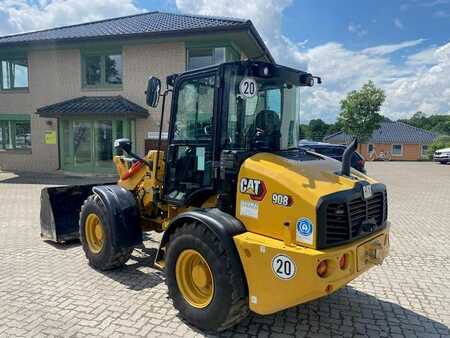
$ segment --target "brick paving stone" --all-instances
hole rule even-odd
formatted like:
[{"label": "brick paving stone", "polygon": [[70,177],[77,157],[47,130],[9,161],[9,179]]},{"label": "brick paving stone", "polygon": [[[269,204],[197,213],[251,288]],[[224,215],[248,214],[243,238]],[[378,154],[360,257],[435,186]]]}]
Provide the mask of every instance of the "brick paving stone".
[{"label": "brick paving stone", "polygon": [[[155,246],[161,235],[150,234],[146,237],[145,248],[135,250],[132,260],[123,269],[101,273],[89,268],[79,243],[60,245],[43,242],[39,235],[40,191],[44,186],[101,182],[103,178],[77,178],[58,175],[0,173],[0,337],[70,337],[128,337],[132,336],[189,337],[204,337],[205,335],[181,320],[168,297],[163,273],[151,267]],[[261,337],[356,337],[450,337],[450,317],[448,313],[450,302],[450,167],[426,162],[388,162],[384,163],[367,163],[368,174],[387,184],[389,199],[389,218],[392,224],[391,253],[382,266],[373,269],[328,297],[292,308],[270,316],[251,315],[237,326],[218,335],[226,337],[256,336]]]}]

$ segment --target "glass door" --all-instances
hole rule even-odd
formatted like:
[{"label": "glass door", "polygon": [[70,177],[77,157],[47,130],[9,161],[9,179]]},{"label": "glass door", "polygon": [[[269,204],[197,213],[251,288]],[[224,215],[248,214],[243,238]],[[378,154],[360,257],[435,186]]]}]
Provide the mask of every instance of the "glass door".
[{"label": "glass door", "polygon": [[91,173],[114,173],[115,169],[112,160],[113,156],[115,155],[113,145],[115,139],[123,137],[134,139],[134,129],[135,125],[133,120],[88,119],[61,119],[59,125],[60,155],[62,170]]},{"label": "glass door", "polygon": [[73,126],[73,144],[74,156],[73,154],[75,168],[83,170],[83,169],[88,170],[92,165],[93,154],[92,143],[92,123],[89,121],[74,121]]},{"label": "glass door", "polygon": [[194,196],[206,195],[211,192],[213,184],[213,150],[214,120],[214,105],[215,77],[213,73],[205,76],[189,78],[183,81],[179,86],[176,98],[177,108],[172,117],[172,125],[167,156],[165,187],[166,199],[177,205],[181,205]]},{"label": "glass door", "polygon": [[111,162],[113,155],[113,139],[112,135],[113,123],[111,120],[101,120],[94,122],[94,128],[95,141],[94,145],[95,161],[95,167],[100,168],[111,168],[112,162]]}]

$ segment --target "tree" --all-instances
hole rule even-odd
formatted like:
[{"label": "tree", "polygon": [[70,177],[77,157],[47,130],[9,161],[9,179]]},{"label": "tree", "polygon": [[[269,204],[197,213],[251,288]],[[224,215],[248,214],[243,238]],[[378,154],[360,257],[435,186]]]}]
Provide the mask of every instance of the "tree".
[{"label": "tree", "polygon": [[308,125],[304,124],[300,124],[299,129],[299,140],[308,139],[310,133]]},{"label": "tree", "polygon": [[450,135],[450,115],[432,115],[427,117],[425,114],[419,111],[414,114],[410,119],[402,119],[398,121],[400,121],[422,129],[428,130],[444,135]]},{"label": "tree", "polygon": [[374,130],[378,128],[383,118],[379,113],[381,107],[385,99],[385,95],[383,90],[375,87],[374,82],[370,81],[359,90],[350,92],[345,99],[341,101],[341,110],[338,121],[341,123],[344,131],[349,134],[357,137],[360,142],[366,142]]},{"label": "tree", "polygon": [[427,118],[426,114],[420,111],[418,111],[410,118],[410,122],[413,126],[420,127],[425,127],[427,124]]},{"label": "tree", "polygon": [[330,124],[328,128],[325,136],[333,134],[337,132],[339,132],[343,130],[342,122],[338,121],[336,123],[332,124]]},{"label": "tree", "polygon": [[444,121],[440,122],[433,127],[432,130],[433,131],[443,135],[449,135],[450,137],[450,115],[448,121]]},{"label": "tree", "polygon": [[311,119],[309,123],[309,138],[313,140],[314,141],[322,141],[323,138],[326,134],[329,127],[330,126],[323,121],[324,120],[318,119]]}]

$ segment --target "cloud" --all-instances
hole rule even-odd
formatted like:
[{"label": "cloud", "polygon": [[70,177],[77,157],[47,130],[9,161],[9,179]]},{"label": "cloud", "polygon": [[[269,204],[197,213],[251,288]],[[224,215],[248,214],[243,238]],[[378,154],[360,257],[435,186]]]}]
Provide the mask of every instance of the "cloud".
[{"label": "cloud", "polygon": [[406,11],[410,8],[410,4],[405,4],[405,3],[401,5],[400,8],[401,11]]},{"label": "cloud", "polygon": [[406,65],[407,64],[411,66],[419,66],[434,65],[438,62],[437,57],[437,53],[438,47],[434,47],[432,48],[428,48],[421,51],[417,53],[410,55],[406,61]]},{"label": "cloud", "polygon": [[37,1],[15,0],[0,0],[0,18],[2,13],[5,17],[0,28],[3,34],[37,30],[52,27],[72,24],[91,21],[137,13],[143,11],[138,8],[133,0],[123,0],[119,1],[113,0],[41,0]]},{"label": "cloud", "polygon": [[424,1],[420,3],[420,6],[425,7],[432,7],[449,4],[450,2],[449,0],[434,0],[432,1]]},{"label": "cloud", "polygon": [[[311,95],[305,95],[303,102],[303,109],[306,119],[320,116],[329,121],[333,121],[339,110],[339,102],[350,91],[358,88],[370,79],[374,81],[376,85],[384,89],[386,93],[386,101],[382,110],[385,115],[394,119],[407,117],[420,110],[428,114],[434,114],[439,113],[450,114],[450,91],[449,87],[450,69],[450,43],[440,46],[425,49],[408,57],[404,64],[396,64],[390,59],[388,54],[368,54],[364,51],[353,51],[346,49],[343,45],[334,43],[327,44],[310,49],[306,52],[307,57],[308,71],[323,75],[325,86],[313,88]],[[371,50],[377,50],[386,49],[379,46]],[[414,45],[405,41],[404,46]]]},{"label": "cloud", "polygon": [[446,18],[450,17],[450,13],[446,11],[442,10],[439,10],[434,13],[434,15],[435,17],[440,18]]},{"label": "cloud", "polygon": [[[450,78],[450,43],[425,49],[408,57],[403,64],[399,64],[390,59],[390,55],[402,49],[416,47],[424,44],[424,38],[392,44],[380,45],[354,51],[337,42],[329,42],[318,46],[307,48],[283,35],[282,28],[283,13],[290,5],[292,1],[258,0],[244,4],[240,1],[214,0],[216,1],[177,0],[176,5],[181,12],[190,13],[221,15],[251,19],[261,34],[279,63],[299,68],[321,76],[324,81],[323,85],[304,89],[301,102],[302,108],[302,122],[318,117],[330,122],[335,120],[340,108],[340,102],[349,91],[359,88],[370,79],[386,91],[387,98],[383,108],[383,114],[394,119],[410,116],[418,110],[428,113],[450,113],[450,89],[441,90],[448,87],[448,78]],[[356,34],[359,27],[353,23],[351,30]]]},{"label": "cloud", "polygon": [[[383,108],[383,114],[394,119],[409,116],[418,110],[422,110],[426,113],[450,113],[450,90],[447,82],[450,77],[450,43],[424,48],[425,40],[421,39],[374,46],[360,50],[351,50],[340,43],[332,41],[313,47],[305,35],[304,41],[293,41],[283,34],[283,13],[292,5],[292,0],[256,0],[243,2],[239,0],[174,0],[179,12],[251,19],[279,63],[309,71],[323,78],[325,84],[302,90],[302,121],[319,117],[329,122],[334,121],[339,111],[341,101],[349,91],[357,89],[370,79],[386,91],[387,98]],[[7,33],[26,31],[95,20],[140,12],[141,10],[133,0],[35,0],[31,1],[19,0],[0,0],[0,31]],[[406,58],[403,63],[394,62],[391,58],[392,54],[405,48],[422,47],[422,49]]]},{"label": "cloud", "polygon": [[[176,0],[177,7],[181,12],[193,14],[212,15],[216,15],[247,19],[251,19],[267,43],[269,41],[275,41],[280,42],[282,39],[282,26],[281,28],[283,10],[292,4],[292,0],[255,0],[251,1],[233,0],[219,0],[215,1],[207,0]],[[278,46],[273,44],[275,48]]]},{"label": "cloud", "polygon": [[405,48],[413,47],[423,43],[426,39],[416,39],[418,40],[406,41],[401,43],[395,44],[380,45],[375,47],[367,48],[362,51],[362,53],[373,55],[385,55],[393,53]]},{"label": "cloud", "polygon": [[420,1],[415,0],[409,1],[411,2],[401,4],[400,6],[400,10],[405,11],[409,10],[410,8],[417,7],[426,7],[431,8],[443,5],[449,4],[450,0],[430,0],[432,1],[426,0],[418,0]]},{"label": "cloud", "polygon": [[402,30],[404,29],[404,25],[402,21],[398,18],[395,18],[394,20],[394,24],[397,28]]},{"label": "cloud", "polygon": [[442,46],[425,50],[410,57],[407,63],[414,71],[412,75],[392,82],[386,89],[389,94],[386,104],[391,110],[403,115],[412,108],[416,110],[420,110],[428,114],[440,112],[446,114],[450,114],[450,90],[448,85],[450,76],[450,42]]},{"label": "cloud", "polygon": [[366,35],[367,35],[368,31],[361,26],[363,25],[352,23],[354,22],[350,22],[347,28],[349,32],[356,34],[358,37],[362,37]]}]

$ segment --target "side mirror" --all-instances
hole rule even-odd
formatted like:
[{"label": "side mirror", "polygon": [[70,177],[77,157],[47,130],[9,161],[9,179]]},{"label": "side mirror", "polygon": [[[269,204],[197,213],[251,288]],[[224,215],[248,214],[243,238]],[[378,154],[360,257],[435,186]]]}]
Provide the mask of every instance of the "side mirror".
[{"label": "side mirror", "polygon": [[307,73],[300,75],[300,85],[303,86],[307,86],[312,87],[314,84],[314,79],[312,75],[308,73]]},{"label": "side mirror", "polygon": [[300,85],[303,86],[307,86],[311,87],[314,86],[315,80],[317,81],[317,84],[322,84],[322,80],[321,78],[317,76],[313,76],[313,75],[309,73],[305,73],[300,75]]},{"label": "side mirror", "polygon": [[157,107],[159,100],[161,88],[161,82],[158,78],[151,76],[148,80],[147,89],[145,93],[146,95],[146,102],[148,106],[155,108]]},{"label": "side mirror", "polygon": [[114,141],[114,148],[119,149],[123,151],[128,154],[132,151],[132,144],[130,140],[126,138],[122,138]]}]

